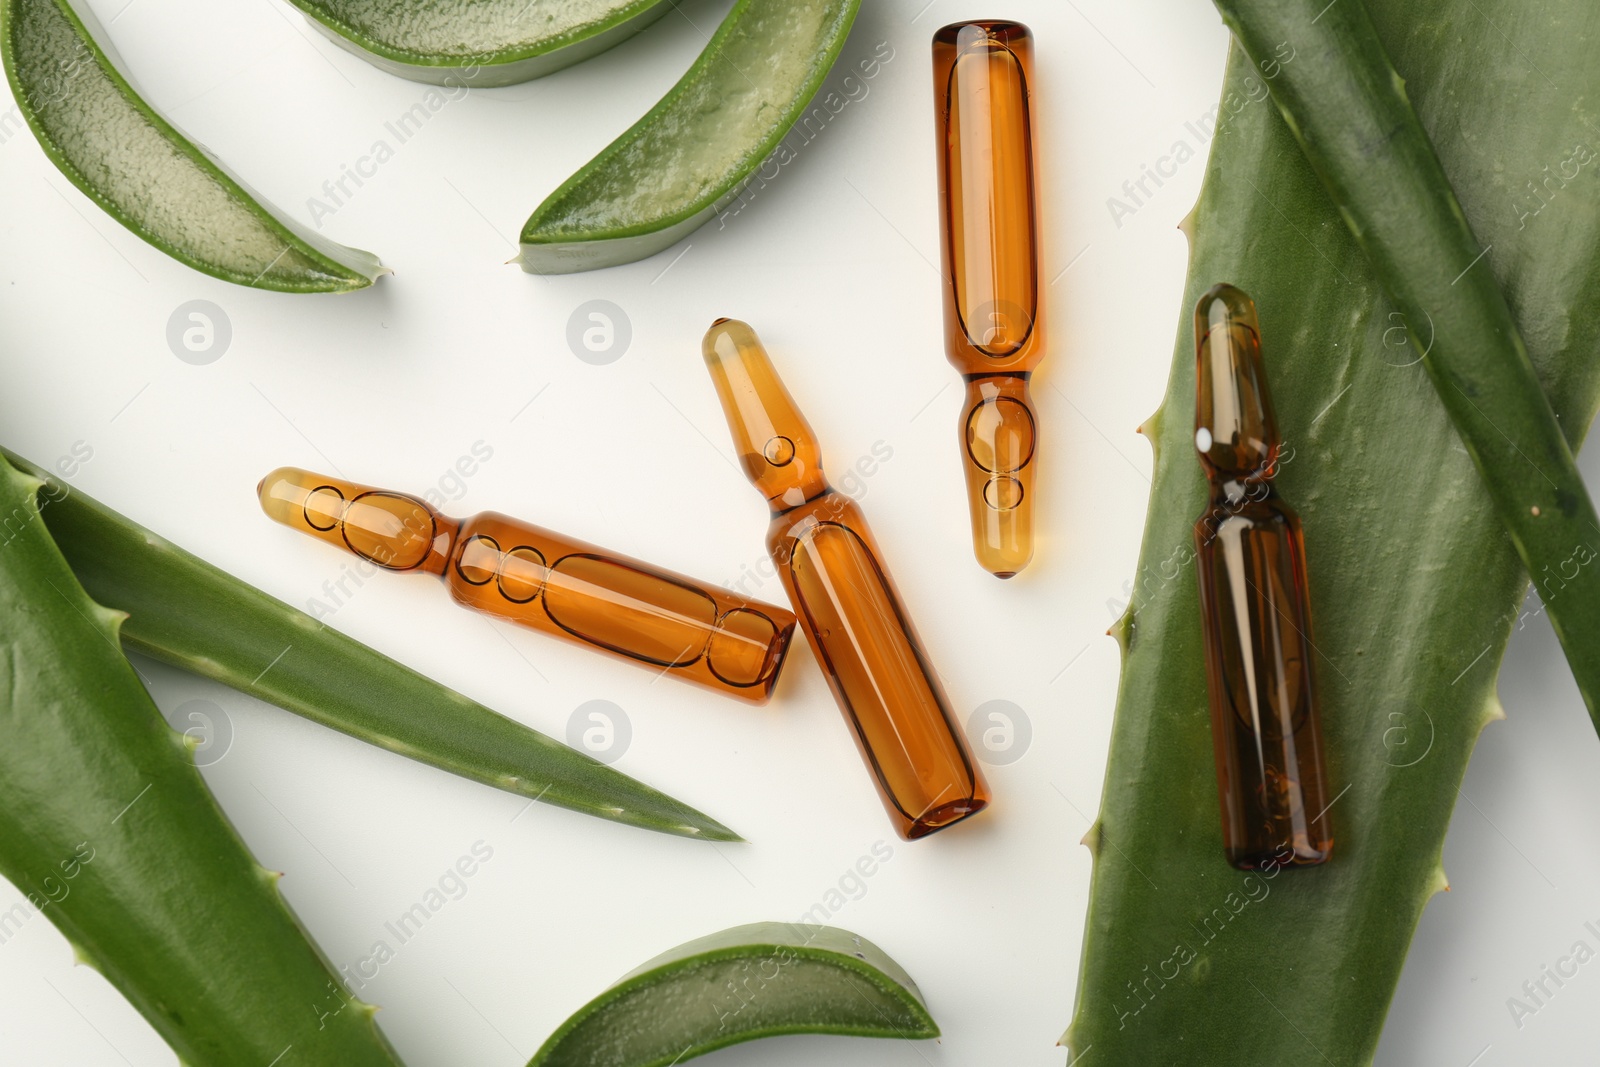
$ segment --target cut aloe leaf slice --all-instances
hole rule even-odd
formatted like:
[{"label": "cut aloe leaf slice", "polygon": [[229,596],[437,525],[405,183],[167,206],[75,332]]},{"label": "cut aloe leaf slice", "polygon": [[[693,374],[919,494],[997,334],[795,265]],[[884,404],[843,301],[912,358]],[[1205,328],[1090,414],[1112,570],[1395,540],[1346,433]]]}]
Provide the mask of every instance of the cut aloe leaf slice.
[{"label": "cut aloe leaf slice", "polygon": [[340,246],[296,224],[256,195],[224,165],[191,141],[137,93],[105,32],[85,6],[73,7],[65,0],[0,0],[0,52],[16,102],[46,153],[67,178],[119,222],[161,251],[198,270],[234,283],[287,292],[336,292],[365,288],[386,270],[372,254]]},{"label": "cut aloe leaf slice", "polygon": [[764,923],[737,927],[680,945],[635,969],[568,1019],[535,1054],[527,1067],[667,1067],[727,1046],[764,1037],[802,1033],[914,1039],[936,1038],[941,1034],[912,978],[881,949],[857,935],[836,928],[798,924]]},{"label": "cut aloe leaf slice", "polygon": [[568,273],[631,262],[660,252],[701,226],[737,196],[744,183],[798,120],[833,65],[859,8],[860,0],[739,0],[691,69],[651,111],[554,192],[529,218],[521,235],[520,265],[531,273]]},{"label": "cut aloe leaf slice", "polygon": [[607,50],[643,29],[671,8],[664,0],[567,0],[553,3],[536,0],[427,0],[421,3],[396,4],[391,0],[290,0],[328,39],[384,71],[421,82],[489,87],[509,85],[547,75]]}]

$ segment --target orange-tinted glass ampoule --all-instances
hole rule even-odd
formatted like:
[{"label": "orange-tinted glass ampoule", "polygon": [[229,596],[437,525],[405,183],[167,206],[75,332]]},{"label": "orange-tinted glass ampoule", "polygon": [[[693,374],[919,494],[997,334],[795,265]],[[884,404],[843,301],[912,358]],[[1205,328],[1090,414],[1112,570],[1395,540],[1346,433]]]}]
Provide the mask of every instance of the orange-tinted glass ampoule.
[{"label": "orange-tinted glass ampoule", "polygon": [[1329,803],[1313,677],[1311,626],[1301,525],[1296,513],[1278,498],[1273,485],[1280,443],[1261,355],[1256,308],[1248,296],[1229,285],[1217,285],[1200,298],[1195,314],[1197,357],[1195,446],[1210,486],[1210,502],[1195,531],[1209,701],[1226,856],[1237,868],[1316,865],[1328,860],[1333,842],[1327,814]]},{"label": "orange-tinted glass ampoule", "polygon": [[1032,559],[1038,425],[1028,381],[1044,355],[1036,232],[1036,192],[1031,108],[1032,36],[1027,27],[1008,21],[977,21],[945,26],[933,40],[946,353],[967,384],[959,426],[975,553],[980,565],[1000,578],[1011,578]]},{"label": "orange-tinted glass ampoule", "polygon": [[989,790],[955,722],[949,704],[857,504],[831,488],[823,473],[819,446],[750,326],[736,320],[718,319],[704,339],[703,354],[716,387],[745,472],[768,501],[772,514],[767,537],[768,549],[899,834],[910,840],[938,831],[982,810],[989,802]]},{"label": "orange-tinted glass ampoule", "polygon": [[258,489],[261,505],[272,519],[347,550],[383,569],[434,574],[444,579],[452,596],[465,606],[637,662],[752,703],[764,704],[771,695],[795,627],[795,617],[785,609],[746,600],[696,581],[490,511],[462,520],[444,517],[421,499],[333,479],[295,468],[280,468],[264,478]]}]

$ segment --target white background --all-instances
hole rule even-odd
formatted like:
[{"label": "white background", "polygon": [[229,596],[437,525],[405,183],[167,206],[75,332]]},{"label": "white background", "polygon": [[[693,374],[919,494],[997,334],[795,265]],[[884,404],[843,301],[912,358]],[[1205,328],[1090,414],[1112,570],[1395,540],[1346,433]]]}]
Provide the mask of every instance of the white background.
[{"label": "white background", "polygon": [[[951,0],[867,3],[843,54],[851,64],[887,41],[895,58],[742,215],[652,260],[599,273],[540,279],[504,265],[522,221],[546,194],[648,108],[694,58],[728,0],[683,0],[681,10],[612,52],[556,76],[451,102],[323,226],[332,238],[379,252],[397,275],[352,297],[291,297],[230,287],[164,259],[98,211],[49,165],[25,130],[0,144],[0,338],[8,381],[0,400],[3,442],[46,464],[83,442],[94,450],[74,484],[205,558],[298,606],[319,595],[347,559],[262,517],[252,488],[274,465],[295,464],[409,492],[429,490],[479,440],[494,450],[450,512],[500,510],[723,584],[761,561],[766,508],[738,471],[697,346],[715,315],[745,317],[760,331],[838,471],[882,442],[894,453],[866,483],[863,504],[960,713],[999,698],[1026,709],[1033,741],[1021,760],[989,770],[998,801],[971,825],[914,845],[895,840],[809,650],[796,649],[771,706],[756,710],[547,638],[494,625],[459,609],[430,580],[381,575],[339,608],[331,624],[535,728],[562,737],[574,708],[599,698],[625,709],[634,738],[616,766],[730,823],[754,844],[709,847],[526,802],[384,753],[213,684],[140,660],[158,702],[181,729],[196,699],[222,708],[230,747],[205,773],[225,809],[335,963],[352,964],[477,841],[494,857],[362,992],[412,1067],[521,1064],[569,1013],[631,967],[673,944],[741,922],[800,917],[882,839],[894,855],[831,920],[879,943],[916,976],[947,1036],[937,1045],[793,1037],[723,1051],[709,1065],[1056,1065],[1072,1005],[1091,862],[1078,842],[1098,804],[1119,662],[1106,630],[1134,568],[1151,463],[1134,427],[1157,406],[1170,360],[1187,250],[1175,225],[1195,199],[1204,166],[1197,157],[1119,228],[1105,203],[1216,102],[1227,36],[1204,0],[1011,0],[1003,8]],[[1516,636],[1501,687],[1511,718],[1485,732],[1444,852],[1454,890],[1428,906],[1377,1059],[1413,1067],[1591,1063],[1600,1033],[1600,961],[1592,962],[1519,1030],[1504,1003],[1597,922],[1600,749],[1546,622]],[[1035,385],[1044,425],[1039,554],[1031,569],[1003,585],[972,562],[954,437],[959,393],[940,347],[928,38],[941,23],[999,13],[1031,23],[1037,35],[1050,355]],[[284,209],[309,220],[308,201],[426,92],[333,48],[278,0],[93,0],[149,98]],[[170,1065],[174,1056],[129,1006],[39,918],[0,947],[0,1063]],[[580,362],[564,340],[572,311],[594,297],[615,301],[632,321],[631,347],[609,366]],[[172,311],[193,298],[220,304],[234,331],[228,352],[206,367],[179,362],[165,340]],[[0,881],[0,911],[23,898]]]}]

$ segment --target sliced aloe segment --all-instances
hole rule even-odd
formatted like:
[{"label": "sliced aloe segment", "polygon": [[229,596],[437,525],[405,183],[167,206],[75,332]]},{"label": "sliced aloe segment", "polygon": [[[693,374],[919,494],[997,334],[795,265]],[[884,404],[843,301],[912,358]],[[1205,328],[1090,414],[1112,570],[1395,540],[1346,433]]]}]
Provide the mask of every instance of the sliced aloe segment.
[{"label": "sliced aloe segment", "polygon": [[737,196],[745,181],[796,123],[833,65],[854,20],[861,0],[739,0],[691,69],[651,111],[554,192],[531,216],[522,231],[520,263],[529,273],[565,273],[611,266],[641,259],[664,250],[706,222]]},{"label": "sliced aloe segment", "polygon": [[927,1040],[941,1035],[915,983],[893,959],[866,939],[837,928],[799,924],[761,923],[737,927],[685,943],[641,965],[571,1016],[535,1054],[527,1067],[667,1067],[730,1045],[765,1037],[802,1033]]},{"label": "sliced aloe segment", "polygon": [[409,79],[436,84],[469,84],[475,87],[505,86],[547,75],[607,50],[643,29],[671,8],[664,0],[427,0],[421,3],[397,3],[393,0],[289,0],[306,15],[311,24],[337,44],[383,70]]},{"label": "sliced aloe segment", "polygon": [[138,94],[104,31],[85,5],[75,9],[67,0],[0,0],[0,54],[17,104],[48,155],[64,175],[107,212],[147,242],[193,268],[234,283],[287,292],[341,292],[366,287],[386,270],[372,254],[339,245],[299,226],[256,195],[217,160],[190,140]]}]

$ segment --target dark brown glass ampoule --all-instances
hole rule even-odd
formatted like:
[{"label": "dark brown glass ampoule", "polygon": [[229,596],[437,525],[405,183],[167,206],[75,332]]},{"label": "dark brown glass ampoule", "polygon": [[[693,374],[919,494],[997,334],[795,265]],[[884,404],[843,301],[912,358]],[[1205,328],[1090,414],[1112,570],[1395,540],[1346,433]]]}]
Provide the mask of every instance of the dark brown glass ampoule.
[{"label": "dark brown glass ampoule", "polygon": [[1311,626],[1301,525],[1293,509],[1279,499],[1273,485],[1281,445],[1262,361],[1256,308],[1248,296],[1230,285],[1217,285],[1200,298],[1195,314],[1197,357],[1195,445],[1210,486],[1210,501],[1195,530],[1209,701],[1226,857],[1235,867],[1310,866],[1327,861],[1334,841],[1327,816],[1328,797],[1313,676]]},{"label": "dark brown glass ampoule", "polygon": [[797,620],[783,608],[752,601],[560,534],[489,511],[463,520],[443,516],[421,499],[326,477],[295,468],[281,468],[268,475],[257,488],[263,510],[274,520],[344,549],[385,570],[436,574],[460,604],[629,660],[754,704],[766,703],[777,680]]},{"label": "dark brown glass ampoule", "polygon": [[820,446],[751,328],[743,322],[719,318],[704,338],[703,352],[745,472],[772,509],[766,545],[898,833],[907,840],[923,837],[982,811],[990,801],[989,789],[954,719],[947,698],[904,607],[861,509],[848,497],[834,490],[823,473]]},{"label": "dark brown glass ampoule", "polygon": [[1038,266],[1035,169],[1031,88],[1033,39],[1027,27],[1011,21],[983,20],[945,26],[933,38],[934,97],[937,129],[937,172],[940,192],[946,358],[962,376],[967,389],[958,426],[975,554],[981,566],[998,577],[1011,578],[1032,559],[1038,424],[1028,382],[1045,354]]}]

